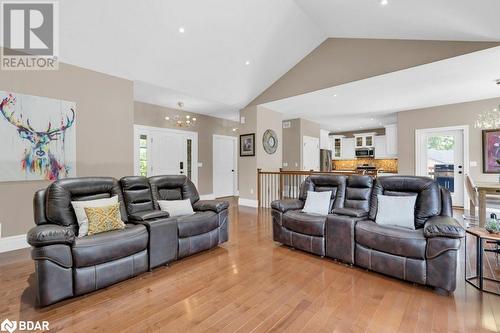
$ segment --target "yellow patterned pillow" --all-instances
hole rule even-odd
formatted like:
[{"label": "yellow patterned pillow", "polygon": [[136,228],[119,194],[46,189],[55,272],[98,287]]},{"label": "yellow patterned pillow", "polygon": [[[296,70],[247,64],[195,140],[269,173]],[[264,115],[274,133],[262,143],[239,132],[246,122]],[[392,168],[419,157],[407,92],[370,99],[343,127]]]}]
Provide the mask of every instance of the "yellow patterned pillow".
[{"label": "yellow patterned pillow", "polygon": [[109,206],[101,207],[88,207],[84,208],[89,222],[89,226],[88,235],[91,235],[104,232],[115,230],[124,229],[125,225],[121,219],[120,208],[120,204],[118,203]]}]

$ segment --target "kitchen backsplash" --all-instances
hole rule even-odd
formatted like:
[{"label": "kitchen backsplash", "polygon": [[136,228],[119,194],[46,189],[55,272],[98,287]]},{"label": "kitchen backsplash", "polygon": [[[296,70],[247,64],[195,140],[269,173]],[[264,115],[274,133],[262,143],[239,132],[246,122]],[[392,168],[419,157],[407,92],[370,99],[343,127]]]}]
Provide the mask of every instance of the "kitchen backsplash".
[{"label": "kitchen backsplash", "polygon": [[332,166],[334,170],[355,170],[358,165],[366,164],[375,166],[377,169],[381,169],[385,172],[396,173],[398,172],[398,159],[353,159],[351,160],[333,160]]}]

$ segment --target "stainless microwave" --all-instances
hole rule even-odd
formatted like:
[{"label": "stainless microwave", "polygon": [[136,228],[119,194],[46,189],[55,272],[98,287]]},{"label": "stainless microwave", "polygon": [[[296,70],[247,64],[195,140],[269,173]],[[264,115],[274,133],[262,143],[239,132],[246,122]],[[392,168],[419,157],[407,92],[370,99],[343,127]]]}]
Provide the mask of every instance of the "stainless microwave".
[{"label": "stainless microwave", "polygon": [[374,149],[375,148],[359,148],[355,149],[355,156],[358,158],[372,158],[375,156]]}]

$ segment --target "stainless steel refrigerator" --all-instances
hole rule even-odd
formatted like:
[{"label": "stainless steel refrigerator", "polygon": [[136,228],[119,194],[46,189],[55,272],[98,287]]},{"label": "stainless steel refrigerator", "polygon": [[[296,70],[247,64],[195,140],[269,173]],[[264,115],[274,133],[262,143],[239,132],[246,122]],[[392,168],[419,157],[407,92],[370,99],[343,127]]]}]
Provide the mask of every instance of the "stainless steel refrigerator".
[{"label": "stainless steel refrigerator", "polygon": [[331,172],[332,170],[332,151],[327,149],[320,149],[320,171],[325,172]]}]

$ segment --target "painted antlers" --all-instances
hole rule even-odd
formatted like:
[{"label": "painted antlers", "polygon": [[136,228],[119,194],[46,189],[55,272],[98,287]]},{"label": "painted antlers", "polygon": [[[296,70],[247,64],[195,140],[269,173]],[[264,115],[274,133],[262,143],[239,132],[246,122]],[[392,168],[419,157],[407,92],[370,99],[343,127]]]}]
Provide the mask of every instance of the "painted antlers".
[{"label": "painted antlers", "polygon": [[61,127],[52,129],[52,124],[49,122],[47,130],[43,132],[38,132],[32,127],[28,118],[26,121],[27,128],[23,123],[22,117],[22,113],[19,120],[14,115],[14,110],[9,115],[6,110],[7,106],[15,104],[16,100],[10,93],[6,98],[4,98],[0,104],[0,111],[7,121],[18,128],[20,130],[30,131],[32,132],[49,135],[53,140],[67,129],[72,126],[75,120],[75,114],[74,109],[71,109],[71,120],[69,116],[66,116],[66,123],[64,123],[64,119],[61,120]]}]

